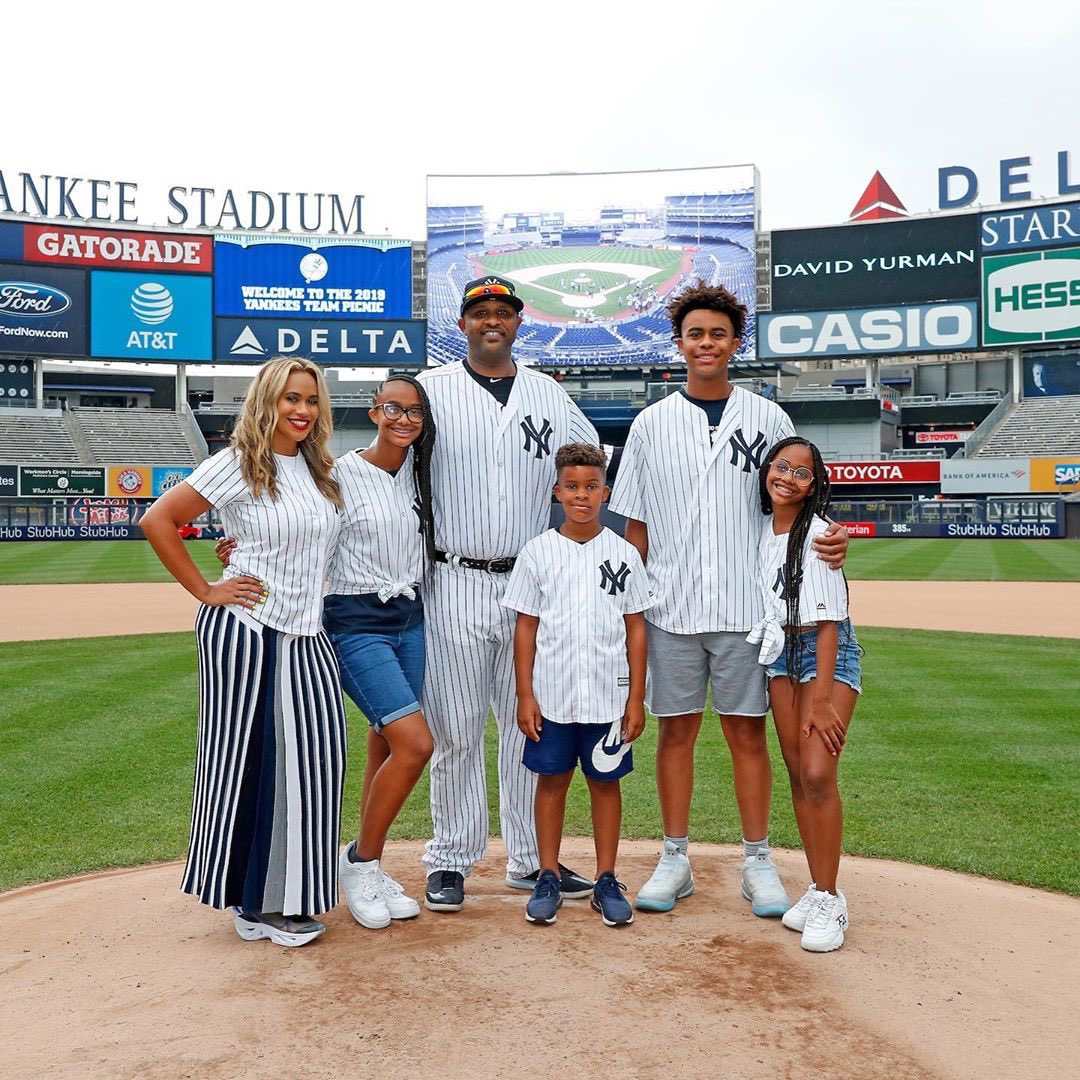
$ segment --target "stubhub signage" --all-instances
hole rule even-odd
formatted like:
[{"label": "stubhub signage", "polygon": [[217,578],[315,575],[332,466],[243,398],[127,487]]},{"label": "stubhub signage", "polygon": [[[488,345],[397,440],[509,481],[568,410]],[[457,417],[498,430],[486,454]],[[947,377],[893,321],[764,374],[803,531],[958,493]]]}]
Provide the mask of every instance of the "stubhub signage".
[{"label": "stubhub signage", "polygon": [[95,357],[134,358],[179,362],[212,360],[212,290],[210,276],[93,271],[91,275],[91,355]]},{"label": "stubhub signage", "polygon": [[309,358],[317,363],[347,365],[425,363],[425,323],[421,320],[381,321],[334,320],[326,321],[218,318],[216,322],[216,355],[218,360],[257,363],[276,355],[296,355]]}]

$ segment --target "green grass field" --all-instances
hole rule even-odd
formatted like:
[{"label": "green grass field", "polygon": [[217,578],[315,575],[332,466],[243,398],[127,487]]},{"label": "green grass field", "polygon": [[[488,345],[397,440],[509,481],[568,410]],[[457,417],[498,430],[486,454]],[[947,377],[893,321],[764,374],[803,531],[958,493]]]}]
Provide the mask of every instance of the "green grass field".
[{"label": "green grass field", "polygon": [[[534,310],[543,314],[563,318],[571,318],[574,308],[563,302],[563,295],[573,295],[571,283],[579,271],[589,277],[596,289],[608,289],[626,280],[628,274],[591,268],[603,263],[652,268],[652,272],[611,292],[604,303],[589,309],[601,318],[627,309],[626,297],[638,286],[658,285],[679,271],[683,256],[681,252],[655,249],[613,246],[575,247],[548,248],[479,256],[480,272],[504,275],[514,279],[519,297]],[[567,269],[526,281],[515,272],[553,265]]]},{"label": "green grass field", "polygon": [[[1064,540],[879,539],[853,541],[846,570],[850,580],[953,580],[1080,581],[1080,541]],[[0,546],[0,584],[166,581],[171,580],[145,542],[137,541],[4,542]],[[208,575],[217,575],[212,541],[190,541],[187,548]]]},{"label": "green grass field", "polygon": [[[863,629],[865,693],[854,721],[841,775],[847,818],[846,851],[938,866],[1080,895],[1076,840],[1080,832],[1080,741],[1073,681],[1061,676],[1075,667],[1076,641],[1054,639]],[[196,657],[191,634],[0,644],[0,683],[7,689],[0,749],[0,889],[112,866],[133,865],[182,857],[186,844],[195,737]],[[714,716],[709,716],[699,742],[692,833],[697,841],[735,842],[739,833],[731,786],[730,761]],[[637,769],[624,785],[626,837],[657,837],[659,824],[653,773],[655,722],[651,720],[636,753]],[[354,829],[365,723],[350,703],[350,749],[344,816],[346,833]],[[778,846],[798,846],[782,765],[773,740],[776,777],[771,837]],[[394,836],[419,842],[429,836],[426,777],[395,826]],[[568,834],[589,834],[588,806],[579,777],[572,790],[567,825]],[[493,819],[496,823],[494,777],[488,779]],[[494,757],[489,735],[489,776]]]}]

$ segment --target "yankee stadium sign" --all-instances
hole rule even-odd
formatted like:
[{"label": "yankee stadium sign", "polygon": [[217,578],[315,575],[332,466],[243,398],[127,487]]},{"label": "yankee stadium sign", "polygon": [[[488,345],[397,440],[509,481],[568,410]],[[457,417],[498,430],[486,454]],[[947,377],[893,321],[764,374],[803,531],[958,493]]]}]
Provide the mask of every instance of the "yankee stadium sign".
[{"label": "yankee stadium sign", "polygon": [[[324,193],[219,190],[209,187],[174,185],[167,188],[167,224],[175,227],[262,232],[271,230],[309,233],[362,234],[362,195],[347,197]],[[138,225],[138,184],[129,181],[27,173],[6,173],[0,168],[0,213],[124,225]]]}]

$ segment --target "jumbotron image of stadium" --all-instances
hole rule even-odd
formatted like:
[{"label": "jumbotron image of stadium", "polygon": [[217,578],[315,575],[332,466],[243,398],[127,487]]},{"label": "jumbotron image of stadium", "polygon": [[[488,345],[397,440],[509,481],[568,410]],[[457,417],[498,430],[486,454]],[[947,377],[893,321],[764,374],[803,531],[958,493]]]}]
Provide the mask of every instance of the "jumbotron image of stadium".
[{"label": "jumbotron image of stadium", "polygon": [[[514,353],[523,363],[564,367],[649,363],[673,353],[669,325],[662,310],[671,294],[693,281],[725,285],[754,313],[756,192],[752,186],[737,190],[690,194],[664,194],[652,202],[605,203],[573,214],[550,206],[502,210],[490,205],[428,205],[428,345],[430,358],[437,364],[463,358],[465,345],[456,325],[463,283],[479,276],[495,274],[511,279],[526,306]],[[756,345],[752,316],[738,356],[752,356]],[[665,174],[657,174],[662,191]]]}]

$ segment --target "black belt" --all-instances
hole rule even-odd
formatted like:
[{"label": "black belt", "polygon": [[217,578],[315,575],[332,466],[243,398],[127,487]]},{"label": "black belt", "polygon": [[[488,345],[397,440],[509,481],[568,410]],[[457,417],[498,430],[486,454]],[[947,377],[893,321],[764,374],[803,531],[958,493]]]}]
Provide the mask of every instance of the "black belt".
[{"label": "black belt", "polygon": [[462,556],[436,550],[434,555],[435,561],[465,568],[485,571],[498,574],[511,572],[515,564],[517,557],[505,557],[489,559],[481,559]]}]

